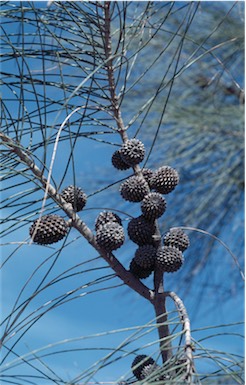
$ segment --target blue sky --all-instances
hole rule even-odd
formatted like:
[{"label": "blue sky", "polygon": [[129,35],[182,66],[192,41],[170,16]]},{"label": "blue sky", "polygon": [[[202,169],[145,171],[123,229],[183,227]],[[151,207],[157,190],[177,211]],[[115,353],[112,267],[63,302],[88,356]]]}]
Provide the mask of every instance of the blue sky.
[{"label": "blue sky", "polygon": [[[65,274],[67,278],[49,286],[30,302],[20,319],[30,315],[34,316],[50,306],[50,301],[71,291],[80,288],[74,295],[79,295],[78,298],[54,309],[38,320],[22,338],[14,350],[17,355],[27,354],[48,345],[44,353],[49,353],[58,349],[71,350],[63,354],[54,354],[45,359],[55,373],[68,380],[74,378],[89,366],[105,355],[136,331],[128,330],[107,334],[113,330],[132,328],[143,325],[154,319],[154,312],[150,305],[127,287],[121,287],[108,290],[97,290],[98,287],[104,288],[121,283],[115,278],[96,286],[87,286],[90,282],[104,275],[113,274],[106,264],[78,233],[72,228],[66,241],[66,246],[57,257],[57,252],[64,242],[48,247],[27,244],[20,247],[5,265],[1,276],[2,286],[2,302],[3,314],[8,314],[21,290],[24,289],[18,303],[30,297],[54,262],[53,266],[43,284],[50,282],[65,271],[71,269]],[[83,188],[88,195],[101,188],[111,181],[116,181],[128,175],[127,173],[119,174],[112,167],[110,158],[116,147],[112,145],[105,145],[86,138],[79,138],[75,164],[77,185]],[[242,298],[236,295],[227,302],[227,297],[223,303],[218,303],[216,312],[211,310],[210,301],[217,295],[213,290],[203,303],[202,308],[197,316],[192,297],[187,297],[185,303],[188,313],[192,315],[191,323],[194,330],[212,325],[237,322],[243,318]],[[99,212],[104,208],[111,208],[118,199],[112,198],[113,192],[117,198],[119,184],[99,194],[90,195],[85,210],[79,215],[92,228]],[[130,365],[133,359],[133,354],[101,370],[91,381],[115,381],[121,376],[130,372]],[[157,331],[151,331],[124,348],[129,352],[142,348],[140,352],[158,356]],[[236,354],[243,354],[243,346],[241,338],[222,335],[204,342],[207,348],[222,350],[230,347]],[[62,141],[59,145],[54,165],[53,174],[58,184],[63,176],[70,153],[70,147]],[[233,265],[230,254],[218,243],[212,256],[221,266],[218,284],[223,280],[224,271],[229,264]],[[116,254],[120,261],[127,267],[136,247],[128,241]],[[25,220],[24,225],[16,231],[13,238],[11,233],[3,242],[21,242],[28,239],[28,225]],[[120,202],[115,208],[139,216],[139,207]],[[166,277],[166,289],[171,290],[179,285],[179,273]],[[12,373],[28,375],[30,368],[23,364],[12,369]],[[4,261],[17,246],[9,245],[2,250],[2,258]],[[73,183],[73,175],[69,171],[61,187]],[[197,330],[193,335],[197,340],[208,334],[203,330]],[[115,134],[103,137],[115,143],[121,143]],[[123,223],[125,230],[130,217],[126,215],[122,215]],[[230,228],[226,227],[220,237],[226,240]],[[229,330],[243,332],[243,327],[236,325]],[[239,210],[237,220],[243,224],[243,213]],[[46,371],[43,363],[35,361],[36,366]],[[10,190],[14,193],[21,192],[22,186]],[[11,210],[4,209],[2,213],[4,217],[10,214]],[[50,125],[57,111],[48,116]],[[12,353],[4,364],[16,358]],[[94,338],[88,338],[89,335],[107,333]],[[150,277],[145,283],[152,288],[152,281]],[[200,368],[210,367],[209,363],[201,364]],[[195,258],[188,251],[185,258]],[[195,241],[196,234],[192,233],[190,238]],[[41,198],[43,193],[39,192],[36,197]],[[219,330],[223,333],[227,328],[223,327]],[[14,106],[10,106],[14,115],[15,111]],[[17,336],[12,336],[12,342],[16,340]],[[98,177],[95,186],[94,175]],[[9,194],[7,189],[3,197]],[[68,278],[69,273],[75,274]],[[96,289],[95,293],[87,294]],[[35,207],[40,208],[40,202]],[[36,219],[35,215],[29,220]],[[12,71],[16,71],[15,64]],[[48,156],[50,162],[51,151]],[[8,343],[11,347],[11,338]],[[55,346],[61,341],[61,345]],[[37,1],[36,6],[40,5]]]}]

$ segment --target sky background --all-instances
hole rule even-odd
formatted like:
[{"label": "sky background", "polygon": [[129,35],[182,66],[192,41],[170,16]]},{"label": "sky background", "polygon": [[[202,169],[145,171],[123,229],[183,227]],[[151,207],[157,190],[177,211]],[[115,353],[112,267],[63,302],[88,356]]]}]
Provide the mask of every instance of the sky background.
[{"label": "sky background", "polygon": [[[150,305],[127,287],[123,287],[117,278],[112,277],[112,272],[86,241],[72,228],[62,249],[63,240],[49,248],[29,243],[28,227],[37,216],[37,211],[41,208],[42,191],[38,191],[35,196],[36,202],[26,210],[23,222],[18,229],[3,238],[2,261],[6,261],[1,273],[2,303],[2,315],[10,313],[18,296],[18,305],[30,297],[41,282],[44,289],[28,304],[20,318],[25,323],[50,306],[50,301],[59,302],[60,296],[75,290],[75,293],[67,296],[68,301],[61,306],[57,306],[35,322],[18,343],[3,365],[12,361],[12,368],[2,366],[7,373],[29,376],[34,371],[30,365],[26,365],[17,357],[23,355],[33,359],[28,364],[35,363],[37,376],[38,370],[47,372],[51,377],[73,379],[88,367],[120,345],[124,340],[140,329],[140,336],[124,347],[125,351],[140,349],[141,354],[158,355],[157,333],[144,325],[154,322],[154,312]],[[237,287],[227,283],[231,273],[240,280],[240,273],[235,267],[231,256],[221,244],[217,243],[213,248],[209,264],[218,266],[215,285],[207,288],[206,296],[201,298],[202,306],[199,306],[199,296],[184,293],[184,299],[196,340],[202,339],[202,344],[209,348],[221,351],[229,349],[236,354],[243,355],[242,338],[231,333],[243,333],[243,326],[237,323],[243,320],[244,315],[242,292],[237,292]],[[83,189],[88,196],[87,205],[80,216],[93,229],[97,215],[104,209],[120,210],[124,228],[126,230],[130,215],[140,215],[139,205],[131,205],[118,199],[120,179],[129,176],[128,172],[118,173],[111,164],[111,157],[121,140],[116,135],[108,134],[102,137],[106,144],[83,137],[78,139],[75,156],[76,184]],[[67,142],[61,141],[58,146],[52,174],[62,189],[73,182],[73,173],[69,172],[63,177],[70,154],[70,147]],[[115,381],[125,374],[130,375],[130,366],[134,355],[130,355],[102,369],[92,377],[92,381]],[[220,239],[230,245],[230,238],[239,237],[238,243],[242,243],[241,237],[244,221],[241,200],[234,214],[233,221],[226,224],[220,234]],[[124,266],[128,267],[136,247],[127,239],[126,244],[115,253]],[[165,146],[165,134],[159,142],[160,147],[152,153],[147,165],[149,166],[166,164],[165,151],[160,150]],[[167,275],[165,282],[165,290],[182,289],[181,272]],[[22,175],[15,178],[14,188],[6,189],[2,194],[3,200],[17,194],[23,195]],[[173,194],[167,197],[168,210],[172,211],[177,197],[182,195],[182,177],[181,182]],[[11,113],[16,117],[17,113],[16,104],[11,102],[12,92],[5,87],[3,95]],[[48,115],[45,124],[49,127],[56,121],[62,121],[66,115],[66,110],[58,117],[56,109]],[[140,133],[140,137],[149,150],[152,134],[146,125]],[[199,370],[216,370],[217,366],[208,361],[196,360]],[[16,62],[2,62],[2,69],[11,73],[19,70]],[[195,232],[189,232],[191,243],[199,244],[200,239],[205,237],[209,243],[210,238]],[[138,99],[135,104],[123,110],[123,118],[128,122],[132,116],[132,110],[137,107]],[[30,58],[29,63],[33,76],[40,67],[40,62]],[[51,355],[36,361],[34,352],[46,346],[42,353]],[[10,22],[4,29],[10,34],[19,30],[17,25]],[[14,212],[18,207],[9,209],[5,207],[1,212],[4,219]],[[200,257],[187,250],[185,257],[186,261]],[[213,330],[203,328],[213,325],[226,325],[236,323],[228,328],[224,326]],[[11,346],[11,339],[14,343],[23,330],[20,324],[19,334],[11,337],[6,346]],[[31,111],[34,105],[34,100],[29,100],[26,96],[26,107]],[[133,136],[138,125],[137,123],[129,128],[129,136]],[[48,90],[48,98],[56,97],[56,89]],[[190,223],[177,223],[174,212],[172,226],[186,225]],[[182,175],[181,163],[178,159],[170,166],[177,166]],[[47,154],[47,165],[51,162],[52,145]],[[33,32],[33,25],[26,23],[26,32]],[[113,186],[99,193],[100,188],[115,182]],[[148,287],[152,287],[152,277],[144,281]],[[200,281],[198,276],[192,287],[194,292]],[[45,107],[45,102],[41,96],[38,106]],[[28,132],[28,120],[23,122],[23,128]],[[35,2],[35,7],[44,7],[45,3]],[[201,280],[202,285],[206,286],[206,273]],[[101,277],[109,275],[105,283],[100,281]],[[24,379],[18,378],[16,383],[25,384]],[[41,157],[42,147],[34,153]],[[220,294],[219,301],[215,301],[217,289]],[[40,140],[40,135],[34,131],[36,141]],[[90,283],[99,279],[99,284],[94,286]],[[61,278],[55,284],[51,284],[57,277]],[[223,299],[221,288],[226,287]],[[66,68],[64,72],[72,72],[71,68]],[[150,119],[156,120],[154,111]],[[22,142],[30,140],[26,135]],[[120,286],[109,290],[108,286]],[[206,340],[206,336],[218,334]],[[224,335],[228,329],[231,335]],[[136,66],[136,72],[142,70]],[[121,356],[117,352],[114,357]],[[171,309],[170,301],[167,308]],[[16,368],[13,363],[16,358]],[[84,128],[92,129],[89,125]],[[180,6],[178,1],[176,7]]]}]

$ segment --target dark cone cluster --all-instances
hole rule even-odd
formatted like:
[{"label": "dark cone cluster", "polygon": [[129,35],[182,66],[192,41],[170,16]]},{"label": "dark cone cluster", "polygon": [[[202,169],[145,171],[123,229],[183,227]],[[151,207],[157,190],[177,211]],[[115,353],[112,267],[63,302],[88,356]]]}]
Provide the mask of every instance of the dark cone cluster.
[{"label": "dark cone cluster", "polygon": [[131,166],[124,162],[121,156],[121,150],[117,150],[113,153],[112,158],[112,163],[115,168],[119,170],[126,170],[130,168]]},{"label": "dark cone cluster", "polygon": [[46,215],[34,221],[29,230],[29,233],[35,243],[42,245],[45,245],[55,243],[64,238],[67,233],[68,227],[66,221],[61,217],[57,215]]},{"label": "dark cone cluster", "polygon": [[148,245],[143,245],[145,246],[141,246],[136,250],[134,259],[137,265],[138,265],[142,268],[147,269],[154,269],[156,254],[156,249],[154,246]]},{"label": "dark cone cluster", "polygon": [[190,245],[189,238],[183,231],[182,229],[176,228],[174,229],[172,229],[165,235],[164,240],[164,245],[169,246],[173,246],[177,248],[182,252],[184,252],[189,246]]},{"label": "dark cone cluster", "polygon": [[120,192],[123,198],[128,201],[133,202],[140,202],[148,192],[149,188],[147,182],[142,178],[138,176],[132,176],[122,183],[120,187]]},{"label": "dark cone cluster", "polygon": [[86,203],[87,199],[87,197],[85,193],[83,192],[81,188],[71,185],[67,187],[61,192],[62,199],[63,198],[67,203],[71,203],[74,210],[77,212],[81,211],[84,207]]},{"label": "dark cone cluster", "polygon": [[133,166],[140,163],[144,158],[145,153],[145,149],[144,145],[140,140],[136,139],[130,139],[125,142],[124,143],[121,148],[121,153],[120,153],[122,158],[125,163],[131,166]]},{"label": "dark cone cluster", "polygon": [[145,269],[140,266],[136,263],[134,258],[133,258],[130,264],[130,265],[129,269],[132,274],[136,277],[140,279],[144,279],[150,276],[153,271],[153,269]]},{"label": "dark cone cluster", "polygon": [[150,193],[145,196],[141,203],[141,208],[143,215],[147,220],[152,221],[162,216],[166,209],[166,200],[158,193],[153,193],[155,192],[151,193]]},{"label": "dark cone cluster", "polygon": [[153,177],[154,171],[148,168],[143,168],[142,170],[142,174],[144,178],[148,184],[150,188],[152,188],[151,179]]},{"label": "dark cone cluster", "polygon": [[160,248],[159,248],[157,252],[156,259],[156,263],[159,268],[164,272],[166,272],[170,273],[175,272],[180,269],[184,261],[183,256],[181,251],[175,247],[169,246],[164,246]]},{"label": "dark cone cluster", "polygon": [[158,367],[156,363],[152,358],[145,355],[139,355],[134,358],[134,359],[131,366],[132,367],[132,371],[134,375],[138,380],[142,380],[143,379],[152,372]]},{"label": "dark cone cluster", "polygon": [[141,215],[139,217],[131,219],[128,225],[127,229],[129,237],[132,241],[140,246],[149,244],[153,244],[153,240],[152,236],[154,233],[155,229],[154,225],[150,223]]},{"label": "dark cone cluster", "polygon": [[101,212],[98,216],[95,223],[95,229],[97,230],[103,225],[110,222],[119,223],[117,224],[122,225],[122,222],[119,216],[116,214],[109,211],[103,211],[105,212]]},{"label": "dark cone cluster", "polygon": [[157,169],[158,170],[154,172],[152,179],[151,177],[151,184],[153,189],[158,192],[162,194],[167,194],[174,190],[175,188],[179,182],[179,176],[176,170],[168,166],[164,166]]},{"label": "dark cone cluster", "polygon": [[96,232],[96,241],[100,248],[104,249],[105,251],[110,252],[117,249],[123,245],[125,239],[124,234],[124,228],[117,223],[113,222],[109,222],[105,224],[101,226],[100,226]]}]

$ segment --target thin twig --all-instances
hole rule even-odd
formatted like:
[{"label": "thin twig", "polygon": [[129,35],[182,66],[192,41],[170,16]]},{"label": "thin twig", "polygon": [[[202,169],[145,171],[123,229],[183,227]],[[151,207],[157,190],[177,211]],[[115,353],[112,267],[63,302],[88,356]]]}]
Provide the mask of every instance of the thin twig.
[{"label": "thin twig", "polygon": [[[213,234],[209,232],[198,228],[187,226],[179,226],[179,228],[186,230],[190,230],[200,232],[200,233],[208,235],[220,243],[228,252],[232,257],[234,261],[234,262],[238,269],[242,278],[244,282],[245,280],[245,276],[243,271],[239,263],[237,258],[228,246],[219,238]],[[175,227],[172,228],[175,229]]]},{"label": "thin twig", "polygon": [[183,325],[183,329],[185,334],[185,344],[184,348],[186,357],[187,358],[186,365],[186,378],[187,384],[193,385],[192,384],[192,378],[194,371],[193,352],[194,348],[192,343],[191,332],[190,321],[185,307],[183,301],[179,298],[177,294],[171,291],[167,292],[163,292],[162,298],[169,297],[173,300],[176,306],[180,316],[180,320]]},{"label": "thin twig", "polygon": [[[42,208],[41,206],[39,221],[40,220],[45,207],[46,202],[48,195],[48,187],[49,189],[52,174],[54,163],[57,151],[59,140],[61,133],[67,122],[71,117],[71,116],[82,108],[84,107],[82,106],[83,107],[78,107],[69,114],[65,119],[61,125],[56,136],[56,137],[52,154],[51,162],[50,163],[45,192],[42,204]],[[32,240],[33,240],[35,236],[35,231],[36,233],[38,226],[38,222],[35,230],[32,236]]]},{"label": "thin twig", "polygon": [[104,7],[105,25],[104,38],[105,52],[107,61],[106,66],[108,75],[109,87],[111,99],[113,113],[117,124],[118,129],[123,141],[125,141],[128,139],[122,118],[117,96],[116,91],[113,66],[112,49],[110,26],[111,22],[110,17],[110,2],[105,2]]}]

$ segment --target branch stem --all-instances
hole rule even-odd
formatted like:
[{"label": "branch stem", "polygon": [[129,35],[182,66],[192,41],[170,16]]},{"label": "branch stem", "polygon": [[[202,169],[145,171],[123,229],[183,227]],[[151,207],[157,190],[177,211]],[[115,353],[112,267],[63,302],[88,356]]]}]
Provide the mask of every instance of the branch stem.
[{"label": "branch stem", "polygon": [[[172,355],[172,348],[170,340],[167,338],[170,334],[168,323],[167,311],[166,309],[165,296],[163,299],[164,287],[164,274],[161,270],[156,267],[154,273],[154,288],[155,296],[154,303],[155,313],[157,318],[157,322],[159,325],[158,329],[160,344],[160,350],[162,357],[163,363],[170,359]],[[155,225],[155,234],[156,238],[155,243],[156,248],[161,247],[161,236],[157,219]]]},{"label": "branch stem", "polygon": [[106,1],[104,5],[105,28],[104,33],[105,55],[106,53],[107,64],[106,64],[108,76],[110,95],[114,117],[116,121],[119,132],[122,138],[123,142],[128,139],[126,132],[121,114],[121,112],[118,101],[118,97],[116,93],[115,81],[114,74],[113,64],[112,51],[112,47],[110,27],[111,23],[110,10],[110,2]]},{"label": "branch stem", "polygon": [[[122,141],[125,142],[128,138],[124,125],[118,101],[118,97],[116,93],[112,54],[112,45],[110,29],[111,24],[110,11],[110,2],[106,1],[104,4],[104,16],[105,20],[104,31],[104,41],[106,57],[106,63],[112,108],[112,109]],[[160,349],[164,363],[172,355],[171,344],[167,337],[170,335],[169,329],[167,323],[167,317],[165,303],[165,299],[163,302],[163,296],[159,296],[164,293],[163,282],[163,273],[157,269],[154,273],[154,292],[155,292],[153,304],[155,309],[155,313],[157,318],[159,339],[160,341]],[[157,239],[156,243],[156,247],[159,247],[161,241],[158,223],[156,220],[155,226],[156,228],[155,235]],[[133,166],[134,174],[143,177],[141,169],[139,165]]]},{"label": "branch stem", "polygon": [[177,294],[171,291],[170,291],[162,293],[162,298],[165,300],[166,297],[170,297],[174,302],[179,313],[180,319],[183,325],[183,329],[185,334],[185,344],[184,348],[187,360],[186,361],[186,378],[187,384],[191,384],[193,383],[192,378],[194,372],[194,368],[193,353],[194,348],[192,343],[191,332],[190,322],[187,311],[182,300],[179,298]]}]

